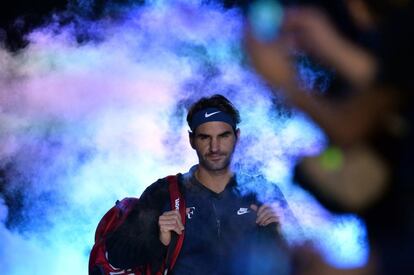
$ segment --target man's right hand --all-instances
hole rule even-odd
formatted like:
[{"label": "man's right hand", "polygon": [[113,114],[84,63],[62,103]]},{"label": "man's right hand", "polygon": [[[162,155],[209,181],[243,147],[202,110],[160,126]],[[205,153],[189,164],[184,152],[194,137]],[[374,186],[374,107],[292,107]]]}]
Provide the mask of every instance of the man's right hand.
[{"label": "man's right hand", "polygon": [[160,241],[166,246],[168,246],[171,240],[171,232],[173,231],[180,235],[184,229],[184,227],[182,223],[180,214],[178,210],[171,210],[173,211],[168,211],[163,213],[159,218],[158,222],[160,231],[159,233]]}]

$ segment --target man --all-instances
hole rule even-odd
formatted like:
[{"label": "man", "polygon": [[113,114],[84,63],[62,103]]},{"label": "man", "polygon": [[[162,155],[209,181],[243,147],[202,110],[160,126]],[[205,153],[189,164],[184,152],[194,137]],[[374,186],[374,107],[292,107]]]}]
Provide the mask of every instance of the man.
[{"label": "man", "polygon": [[[158,270],[172,237],[172,233],[181,234],[185,229],[185,236],[183,245],[172,272],[176,275],[189,274],[280,274],[286,271],[286,259],[278,229],[282,212],[278,213],[274,203],[287,207],[286,202],[277,187],[267,197],[270,201],[262,203],[254,192],[246,192],[231,169],[231,160],[241,131],[236,127],[240,120],[239,113],[228,99],[220,95],[200,99],[190,109],[187,119],[190,129],[189,140],[199,159],[199,164],[191,168],[189,172],[179,177],[187,208],[186,226],[182,224],[178,210],[170,210],[167,184],[164,179],[159,180],[147,188],[142,195],[138,205],[131,213],[126,221],[107,241],[108,258],[112,265],[123,269],[150,263],[154,270]],[[258,179],[251,177],[249,183]]]}]

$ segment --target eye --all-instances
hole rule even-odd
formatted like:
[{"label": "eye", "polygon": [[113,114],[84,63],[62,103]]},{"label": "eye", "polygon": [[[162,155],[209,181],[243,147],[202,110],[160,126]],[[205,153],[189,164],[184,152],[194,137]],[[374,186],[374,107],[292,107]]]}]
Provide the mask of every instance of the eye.
[{"label": "eye", "polygon": [[202,140],[203,141],[208,139],[210,137],[207,135],[200,135],[198,136],[199,140]]},{"label": "eye", "polygon": [[220,137],[225,138],[227,138],[231,136],[231,133],[227,132],[222,134],[221,133]]}]

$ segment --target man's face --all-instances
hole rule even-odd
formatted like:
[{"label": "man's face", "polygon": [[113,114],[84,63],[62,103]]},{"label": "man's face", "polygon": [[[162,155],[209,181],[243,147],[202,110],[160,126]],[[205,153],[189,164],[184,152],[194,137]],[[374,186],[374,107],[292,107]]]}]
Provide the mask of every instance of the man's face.
[{"label": "man's face", "polygon": [[225,122],[213,121],[204,123],[198,126],[194,134],[190,139],[192,147],[196,150],[199,160],[199,164],[209,171],[220,171],[228,168],[230,164],[237,140],[236,135],[239,136],[239,129],[234,134],[233,128]]}]

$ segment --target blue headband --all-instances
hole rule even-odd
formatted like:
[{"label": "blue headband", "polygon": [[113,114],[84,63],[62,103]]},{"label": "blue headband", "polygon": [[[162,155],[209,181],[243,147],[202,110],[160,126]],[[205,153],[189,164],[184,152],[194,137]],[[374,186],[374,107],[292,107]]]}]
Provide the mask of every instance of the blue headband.
[{"label": "blue headband", "polygon": [[194,114],[192,120],[190,124],[191,131],[194,133],[196,128],[202,124],[208,122],[215,121],[219,121],[224,122],[230,125],[234,129],[236,129],[236,124],[232,117],[227,113],[218,109],[219,108],[206,108],[199,111]]}]

